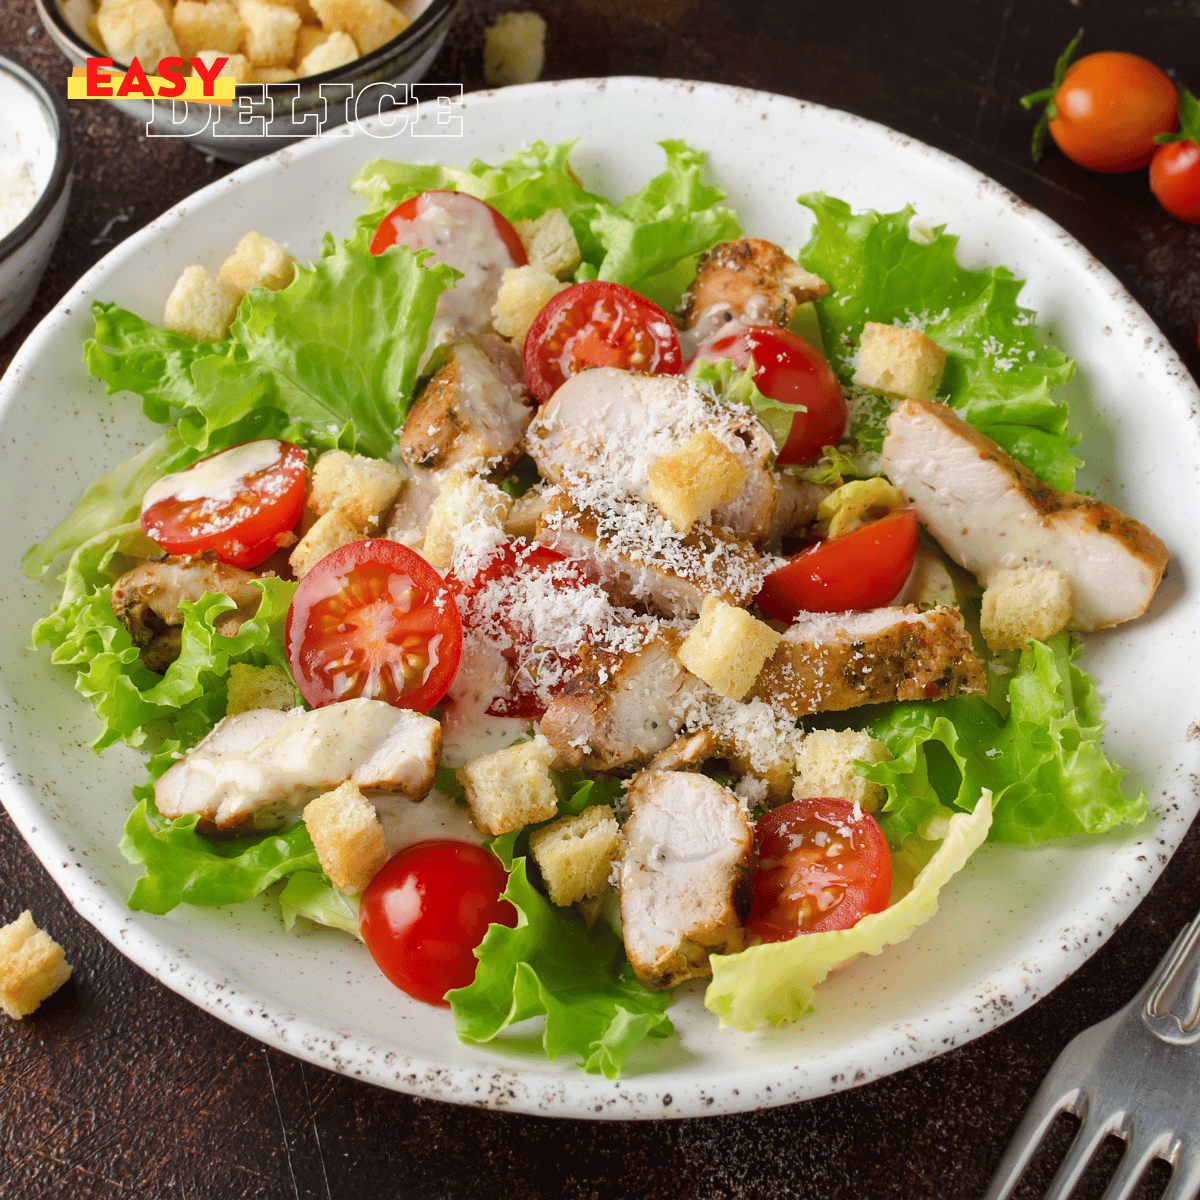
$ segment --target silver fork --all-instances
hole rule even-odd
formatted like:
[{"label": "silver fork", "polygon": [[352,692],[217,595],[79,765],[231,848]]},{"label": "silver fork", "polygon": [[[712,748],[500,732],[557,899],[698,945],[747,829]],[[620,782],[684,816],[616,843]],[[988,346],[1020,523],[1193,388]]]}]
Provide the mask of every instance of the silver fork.
[{"label": "silver fork", "polygon": [[1127,1146],[1102,1200],[1128,1200],[1149,1162],[1160,1157],[1172,1166],[1172,1177],[1160,1200],[1190,1200],[1200,1188],[1200,920],[1199,915],[1181,932],[1149,981],[1121,1011],[1074,1037],[1051,1068],[1008,1148],[984,1200],[1003,1200],[1011,1195],[1051,1124],[1061,1112],[1076,1114],[1082,1123],[1044,1199],[1065,1200],[1107,1135],[1117,1135]]}]

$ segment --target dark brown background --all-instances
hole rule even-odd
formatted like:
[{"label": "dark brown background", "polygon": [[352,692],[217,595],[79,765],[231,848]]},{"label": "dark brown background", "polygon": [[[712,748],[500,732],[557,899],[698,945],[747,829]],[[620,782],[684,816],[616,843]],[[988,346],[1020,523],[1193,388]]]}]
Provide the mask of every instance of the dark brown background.
[{"label": "dark brown background", "polygon": [[[0,811],[0,922],[27,907],[65,946],[76,977],[35,1015],[19,1023],[0,1017],[0,1197],[34,1200],[50,1197],[322,1198],[627,1197],[979,1197],[1041,1076],[1071,1036],[1126,1002],[1200,903],[1200,833],[1193,829],[1147,900],[1086,966],[1045,1000],[1001,1028],[928,1064],[827,1099],[739,1116],[624,1124],[555,1121],[453,1107],[381,1090],[307,1065],[254,1042],[176,997],[123,958],[77,916]],[[1016,98],[1048,82],[1055,56],[1082,24],[1085,50],[1124,49],[1145,55],[1200,91],[1200,1],[1131,5],[1125,0],[984,0],[792,4],[762,0],[579,0],[561,4],[470,1],[428,78],[479,88],[482,30],[495,11],[537,7],[550,23],[546,77],[648,73],[726,82],[793,95],[873,118],[967,160],[1064,225],[1109,266],[1142,303],[1197,376],[1200,372],[1200,231],[1162,213],[1149,193],[1144,171],[1116,178],[1088,175],[1051,150],[1038,167],[1028,157],[1030,122]],[[73,102],[77,181],[63,236],[31,313],[0,346],[2,368],[29,331],[88,266],[163,209],[231,169],[171,140],[146,141],[137,126],[102,102]],[[66,64],[44,36],[30,0],[0,4],[0,48],[65,89]],[[1021,1194],[1038,1195],[1051,1170],[1042,1160]],[[1158,1195],[1167,1171],[1156,1167],[1139,1196]],[[1099,1196],[1104,1173],[1092,1172],[1079,1195]]]}]

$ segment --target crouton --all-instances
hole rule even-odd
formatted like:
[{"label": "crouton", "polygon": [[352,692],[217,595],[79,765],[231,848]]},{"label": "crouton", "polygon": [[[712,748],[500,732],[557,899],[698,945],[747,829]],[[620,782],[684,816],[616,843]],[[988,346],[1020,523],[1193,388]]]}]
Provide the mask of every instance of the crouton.
[{"label": "crouton", "polygon": [[552,902],[561,907],[592,897],[598,897],[610,888],[611,863],[619,845],[619,828],[611,806],[593,805],[577,815],[564,817],[532,833],[529,844]]},{"label": "crouton", "polygon": [[329,39],[330,33],[317,25],[304,24],[298,29],[296,47],[296,59],[302,63],[304,59],[313,50]]},{"label": "crouton", "polygon": [[62,0],[59,7],[62,15],[77,35],[89,42],[93,42],[92,27],[95,14],[91,0]]},{"label": "crouton", "polygon": [[687,533],[696,520],[708,517],[716,507],[733,498],[746,482],[747,471],[736,455],[724,445],[707,429],[701,429],[682,445],[650,463],[647,472],[647,496],[680,532]]},{"label": "crouton", "polygon": [[792,795],[793,799],[817,797],[839,797],[869,812],[879,811],[886,799],[886,790],[881,786],[856,775],[853,764],[857,760],[873,763],[890,761],[893,756],[884,744],[862,731],[849,730],[845,731],[817,730],[807,735],[801,742],[796,753],[795,766],[796,772]]},{"label": "crouton", "polygon": [[852,531],[861,525],[873,509],[877,512],[892,510],[904,506],[904,498],[892,484],[881,476],[868,479],[851,481],[840,486],[819,502],[816,512],[816,519],[827,522],[827,536],[832,539]]},{"label": "crouton", "polygon": [[0,928],[0,1007],[11,1017],[19,1019],[31,1013],[70,977],[73,969],[66,963],[64,949],[35,925],[27,909],[14,921]]},{"label": "crouton", "polygon": [[321,516],[335,509],[360,531],[378,526],[402,490],[405,481],[403,473],[394,465],[385,461],[334,450],[321,455],[314,466],[308,505]]},{"label": "crouton", "polygon": [[539,266],[555,277],[566,278],[578,265],[582,258],[576,236],[562,208],[552,208],[536,219],[516,221],[515,227],[525,247],[529,262]]},{"label": "crouton", "polygon": [[533,82],[539,78],[544,67],[546,22],[538,13],[526,11],[501,14],[485,32],[484,57],[484,80],[491,87]]},{"label": "crouton", "polygon": [[852,378],[854,383],[895,397],[933,400],[941,381],[946,361],[946,352],[920,330],[904,328],[868,321],[864,326],[860,340],[858,366]]},{"label": "crouton", "polygon": [[358,48],[350,35],[340,31],[334,31],[328,38],[308,52],[300,61],[297,69],[300,76],[312,75],[337,68],[355,60],[359,57]]},{"label": "crouton", "polygon": [[503,336],[512,340],[519,346],[523,345],[528,329],[547,302],[567,285],[560,282],[541,265],[531,264],[524,266],[505,269],[492,311],[493,328]]},{"label": "crouton", "polygon": [[494,529],[502,535],[503,527],[512,505],[512,499],[496,486],[476,476],[467,476],[457,471],[449,471],[430,512],[422,554],[427,561],[443,572],[451,567],[458,540],[468,528]]},{"label": "crouton", "polygon": [[289,557],[289,564],[296,579],[301,579],[323,558],[336,549],[362,539],[363,533],[338,510],[334,509],[326,513],[316,521],[292,551]]},{"label": "crouton", "polygon": [[457,778],[463,788],[473,821],[481,832],[492,837],[520,828],[526,824],[548,820],[556,815],[558,799],[549,770],[556,753],[547,740],[540,735],[533,740],[476,758],[457,771]]},{"label": "crouton", "polygon": [[224,0],[179,0],[173,12],[172,25],[182,55],[186,58],[198,55],[203,49],[213,49],[226,53],[233,53],[239,50],[246,34],[246,28],[234,5]]},{"label": "crouton", "polygon": [[300,704],[299,696],[286,668],[274,665],[259,667],[247,664],[234,663],[230,667],[227,683],[227,696],[226,715],[257,709],[270,709],[280,711],[289,711]]},{"label": "crouton", "polygon": [[504,522],[504,530],[511,538],[522,538],[530,542],[535,541],[538,520],[546,506],[545,489],[540,485],[536,485],[521,496],[513,500],[510,510]]},{"label": "crouton", "polygon": [[289,67],[251,67],[248,82],[252,83],[271,84],[291,82],[298,78],[297,72]]},{"label": "crouton", "polygon": [[374,805],[367,800],[353,781],[349,780],[337,788],[309,802],[303,810],[303,818],[322,868],[336,889],[346,895],[361,892],[385,863],[387,857],[383,827],[378,819]]},{"label": "crouton", "polygon": [[163,324],[174,332],[186,335],[202,342],[214,342],[223,339],[228,333],[243,295],[219,276],[210,275],[203,266],[195,265],[185,269],[177,281],[167,299],[164,310]]},{"label": "crouton", "polygon": [[243,54],[230,54],[217,50],[207,49],[200,51],[196,56],[210,69],[218,58],[226,60],[218,71],[218,76],[234,78],[235,84],[250,83],[251,67],[249,61]]},{"label": "crouton", "polygon": [[[246,28],[244,51],[254,68],[286,68],[293,58],[297,33],[302,22],[298,14],[290,8],[260,0],[238,0],[238,13]],[[278,79],[259,79],[257,70],[253,82],[284,82]]]},{"label": "crouton", "polygon": [[128,66],[135,57],[148,75],[157,74],[159,61],[164,57],[180,56],[179,45],[163,10],[154,0],[111,0],[97,12],[96,23],[108,54],[121,66]]},{"label": "crouton", "polygon": [[749,692],[764,664],[774,653],[781,635],[746,611],[712,597],[707,597],[702,606],[699,619],[682,643],[676,656],[682,665],[725,697],[740,701]]},{"label": "crouton", "polygon": [[401,34],[410,24],[409,19],[384,0],[309,0],[322,26],[329,32],[341,31],[350,35],[362,54],[366,55]]},{"label": "crouton", "polygon": [[991,651],[1023,649],[1029,639],[1043,641],[1066,626],[1072,612],[1072,593],[1069,578],[1056,568],[1042,566],[1024,566],[999,570],[990,579],[982,598],[981,631]]},{"label": "crouton", "polygon": [[226,258],[219,270],[220,277],[244,294],[255,287],[265,287],[271,290],[282,290],[293,281],[295,273],[295,260],[286,248],[252,230],[241,238],[232,254]]}]

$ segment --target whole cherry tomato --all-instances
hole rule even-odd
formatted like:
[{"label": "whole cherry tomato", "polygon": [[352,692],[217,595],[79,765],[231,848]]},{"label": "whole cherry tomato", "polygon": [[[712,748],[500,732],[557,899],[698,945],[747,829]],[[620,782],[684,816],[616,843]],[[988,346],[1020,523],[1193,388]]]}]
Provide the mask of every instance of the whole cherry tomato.
[{"label": "whole cherry tomato", "polygon": [[1175,216],[1192,223],[1200,223],[1200,102],[1186,87],[1179,87],[1180,129],[1174,133],[1161,135],[1156,139],[1160,144],[1150,165],[1150,187],[1164,208]]}]

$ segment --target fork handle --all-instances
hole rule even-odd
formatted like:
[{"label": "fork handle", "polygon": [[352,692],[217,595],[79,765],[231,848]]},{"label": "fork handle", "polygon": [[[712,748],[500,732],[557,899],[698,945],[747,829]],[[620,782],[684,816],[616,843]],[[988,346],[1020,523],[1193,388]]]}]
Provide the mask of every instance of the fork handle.
[{"label": "fork handle", "polygon": [[1200,914],[1179,935],[1150,982],[1149,991],[1141,1011],[1142,1018],[1149,1030],[1162,1040],[1176,1044],[1189,1044],[1200,1040]]}]

